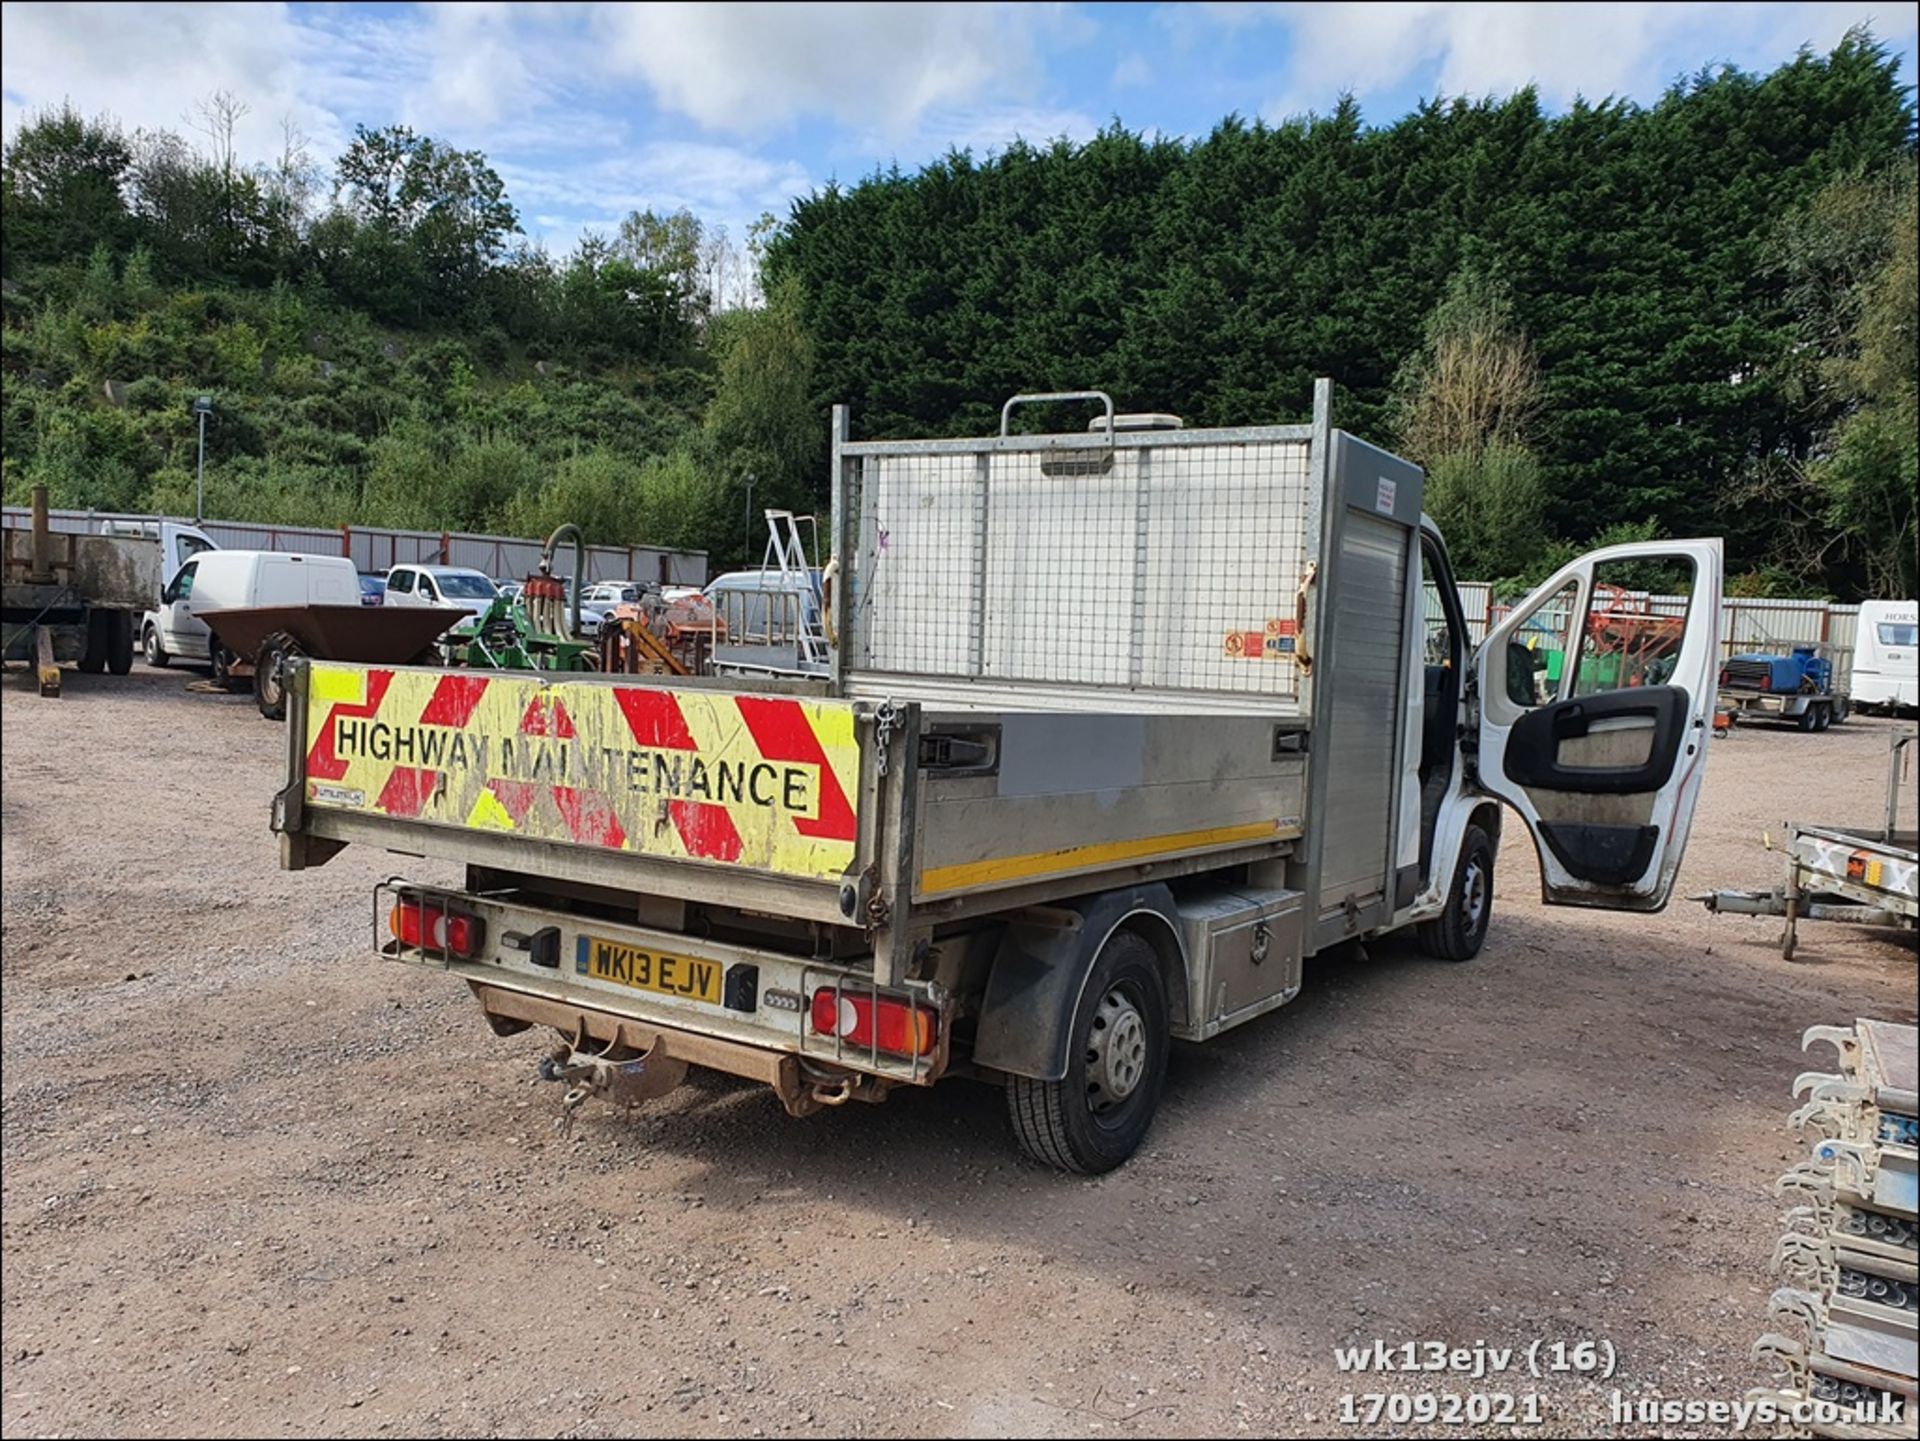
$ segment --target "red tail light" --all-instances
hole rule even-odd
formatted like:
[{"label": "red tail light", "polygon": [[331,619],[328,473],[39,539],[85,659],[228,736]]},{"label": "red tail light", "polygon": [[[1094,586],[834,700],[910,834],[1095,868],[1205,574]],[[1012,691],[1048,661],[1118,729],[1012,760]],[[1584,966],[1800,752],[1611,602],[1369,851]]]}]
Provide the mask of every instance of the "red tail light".
[{"label": "red tail light", "polygon": [[1729,677],[1729,673],[1727,669],[1723,667],[1719,673],[1718,684],[1723,688],[1728,685]]},{"label": "red tail light", "polygon": [[828,987],[815,991],[811,1004],[811,1024],[817,1034],[836,1036],[849,1046],[874,1048],[891,1053],[915,1056],[930,1054],[934,1047],[937,1021],[935,1012],[907,1001]]},{"label": "red tail light", "polygon": [[1762,691],[1770,691],[1771,687],[1771,675],[1770,671],[1766,671],[1761,674],[1759,682],[1759,689]]},{"label": "red tail light", "polygon": [[483,922],[477,917],[414,898],[401,898],[391,908],[388,919],[390,933],[405,946],[430,952],[450,954],[462,958],[469,958],[478,950],[483,933]]}]

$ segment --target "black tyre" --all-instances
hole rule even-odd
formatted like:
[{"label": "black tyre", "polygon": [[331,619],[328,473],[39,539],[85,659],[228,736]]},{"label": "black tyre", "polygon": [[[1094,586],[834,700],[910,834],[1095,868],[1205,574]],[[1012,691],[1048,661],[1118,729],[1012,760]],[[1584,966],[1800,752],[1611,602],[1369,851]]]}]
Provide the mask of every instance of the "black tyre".
[{"label": "black tyre", "polygon": [[1830,728],[1833,718],[1833,713],[1831,705],[1823,702],[1816,706],[1817,716],[1815,729],[1819,732],[1824,732]]},{"label": "black tyre", "polygon": [[1797,723],[1801,731],[1807,733],[1813,733],[1821,729],[1819,718],[1819,707],[1810,704],[1797,718]]},{"label": "black tyre", "polygon": [[143,647],[144,657],[148,665],[157,668],[164,668],[170,664],[171,656],[161,645],[157,626],[150,623],[145,626],[143,634]]},{"label": "black tyre", "polygon": [[1153,947],[1131,931],[1110,936],[1091,970],[1073,1020],[1068,1074],[1057,1082],[1011,1077],[1007,1090],[1010,1121],[1022,1148],[1035,1159],[1069,1172],[1098,1175],[1123,1164],[1137,1149],[1148,1132],[1161,1096],[1170,1041],[1167,997]]},{"label": "black tyre", "polygon": [[105,669],[109,647],[108,624],[110,617],[108,612],[98,609],[88,611],[86,618],[86,640],[76,667],[83,673],[98,674]]},{"label": "black tyre", "polygon": [[1418,943],[1426,953],[1437,958],[1457,962],[1469,961],[1479,953],[1487,934],[1493,906],[1494,852],[1488,833],[1476,824],[1467,827],[1443,914],[1416,927]]},{"label": "black tyre", "polygon": [[1840,697],[1833,702],[1830,723],[1836,725],[1844,723],[1849,717],[1852,709],[1850,700],[1845,697]]},{"label": "black tyre", "polygon": [[223,688],[232,689],[235,684],[235,678],[232,673],[232,665],[238,658],[216,639],[209,637],[209,662],[212,679]]},{"label": "black tyre", "polygon": [[286,670],[289,662],[300,653],[297,643],[288,633],[277,632],[268,636],[262,643],[256,657],[253,681],[256,703],[261,715],[270,720],[284,720],[286,713]]},{"label": "black tyre", "polygon": [[134,658],[133,615],[125,611],[113,611],[108,616],[106,665],[109,672],[119,677],[130,673]]}]

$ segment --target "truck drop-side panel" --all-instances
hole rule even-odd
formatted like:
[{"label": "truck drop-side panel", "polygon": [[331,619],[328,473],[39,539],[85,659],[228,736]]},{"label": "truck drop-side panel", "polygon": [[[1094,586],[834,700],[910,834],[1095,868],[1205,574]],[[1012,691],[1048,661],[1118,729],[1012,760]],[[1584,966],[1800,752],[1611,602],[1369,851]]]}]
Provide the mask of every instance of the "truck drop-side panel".
[{"label": "truck drop-side panel", "polygon": [[450,672],[314,661],[308,670],[304,804],[315,811],[339,811],[768,872],[782,876],[835,882],[855,862],[860,761],[853,706],[849,702],[462,671]]},{"label": "truck drop-side panel", "polygon": [[277,825],[291,836],[358,844],[644,895],[659,895],[874,931],[883,974],[899,979],[923,901],[939,916],[979,912],[1015,890],[1021,902],[1070,896],[1128,877],[1170,875],[1282,854],[1301,831],[1306,763],[1298,720],[1219,715],[1197,729],[1187,717],[988,711],[927,717],[919,706],[761,693],[742,681],[723,689],[624,677],[547,677],[308,661],[296,667],[291,686],[290,784]]},{"label": "truck drop-side panel", "polygon": [[923,767],[917,813],[915,899],[943,898],[1213,852],[1264,850],[1301,834],[1306,770],[1298,723],[1246,716],[1217,716],[1198,726],[1185,717],[1034,712],[927,719],[924,732],[937,743],[943,734],[980,746],[991,762],[946,772]]}]

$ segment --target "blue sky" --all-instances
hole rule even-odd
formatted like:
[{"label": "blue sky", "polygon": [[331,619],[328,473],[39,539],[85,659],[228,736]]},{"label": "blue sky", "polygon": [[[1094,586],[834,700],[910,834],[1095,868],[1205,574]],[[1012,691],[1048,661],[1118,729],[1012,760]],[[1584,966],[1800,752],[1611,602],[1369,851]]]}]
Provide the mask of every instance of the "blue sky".
[{"label": "blue sky", "polygon": [[610,5],[4,4],[0,86],[8,134],[34,109],[66,99],[139,125],[188,131],[195,101],[225,88],[250,105],[239,136],[250,159],[276,155],[289,122],[328,165],[357,124],[404,123],[488,155],[507,181],[528,233],[563,251],[587,228],[609,229],[630,209],[687,207],[741,236],[748,221],[835,177],[848,181],[894,161],[909,169],[956,144],[986,152],[1013,139],[1083,138],[1114,117],[1134,129],[1197,136],[1229,112],[1272,118],[1328,109],[1350,89],[1371,121],[1389,121],[1425,96],[1503,94],[1533,82],[1553,109],[1579,95],[1654,98],[1676,76],[1720,61],[1766,70],[1807,44],[1827,49],[1851,24],[1867,22],[1900,52],[1906,82],[1914,83],[1915,6],[1886,3],[1693,3],[1525,4],[1495,3]]}]

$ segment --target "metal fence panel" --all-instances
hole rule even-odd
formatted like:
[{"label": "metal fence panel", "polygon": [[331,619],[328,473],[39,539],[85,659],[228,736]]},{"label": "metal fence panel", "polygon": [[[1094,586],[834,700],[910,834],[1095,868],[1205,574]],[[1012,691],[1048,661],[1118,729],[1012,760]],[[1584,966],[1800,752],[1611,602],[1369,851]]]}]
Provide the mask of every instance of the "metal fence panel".
[{"label": "metal fence panel", "polygon": [[[374,527],[308,528],[249,522],[208,520],[198,526],[223,548],[348,557],[364,573],[380,574],[397,564],[445,564],[470,566],[498,579],[520,578],[537,569],[544,542],[535,539],[458,533],[411,531]],[[587,580],[636,580],[654,583],[704,585],[708,577],[706,553],[645,546],[591,546],[587,553]],[[157,515],[56,509],[48,517],[54,533],[98,534],[105,523],[152,524],[163,518]],[[8,506],[4,508],[4,527],[28,529],[32,521],[28,507]],[[571,569],[570,546],[564,552],[563,572]]]},{"label": "metal fence panel", "polygon": [[338,556],[342,554],[342,533],[336,529],[273,526],[250,523],[207,521],[199,526],[220,548],[262,550],[321,556]]}]

